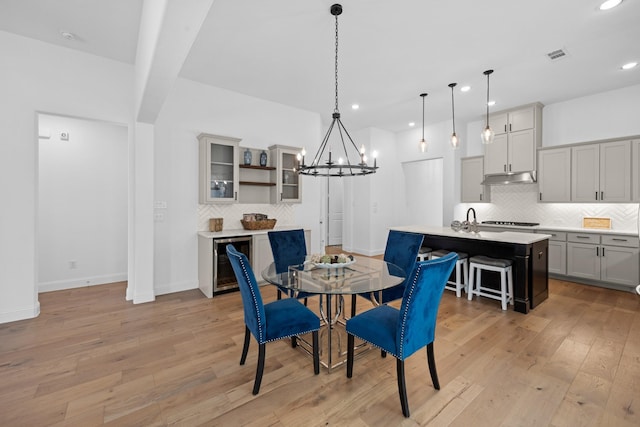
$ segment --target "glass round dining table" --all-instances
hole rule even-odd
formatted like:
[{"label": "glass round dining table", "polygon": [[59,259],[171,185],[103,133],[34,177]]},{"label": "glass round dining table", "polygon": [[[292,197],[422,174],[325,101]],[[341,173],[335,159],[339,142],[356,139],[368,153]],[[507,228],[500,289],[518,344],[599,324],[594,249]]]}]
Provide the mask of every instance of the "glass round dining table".
[{"label": "glass round dining table", "polygon": [[[397,285],[403,282],[405,278],[405,273],[399,266],[382,260],[364,257],[359,257],[348,265],[331,267],[307,262],[303,264],[289,266],[288,271],[280,273],[276,272],[275,263],[271,263],[267,268],[262,271],[262,277],[269,283],[294,291],[294,295],[298,293],[315,294],[320,294],[319,303],[320,316],[325,326],[327,347],[320,363],[330,371],[334,368],[344,363],[346,351],[342,349],[342,331],[336,335],[338,340],[337,353],[334,354],[333,342],[334,326],[345,324],[339,320],[344,311],[344,295],[365,294],[371,294],[373,304],[377,304],[375,296],[377,292]],[[332,307],[332,298],[335,294],[335,307]],[[335,355],[338,359],[336,364],[333,360]],[[323,303],[323,295],[326,303]]]}]

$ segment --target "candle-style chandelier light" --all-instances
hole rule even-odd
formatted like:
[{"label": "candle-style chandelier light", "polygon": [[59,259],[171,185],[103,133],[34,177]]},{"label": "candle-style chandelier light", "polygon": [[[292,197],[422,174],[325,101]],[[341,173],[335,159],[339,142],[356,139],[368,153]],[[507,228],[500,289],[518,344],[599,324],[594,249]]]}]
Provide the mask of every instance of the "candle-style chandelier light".
[{"label": "candle-style chandelier light", "polygon": [[[337,177],[374,174],[378,168],[376,162],[376,153],[372,152],[373,166],[368,165],[364,145],[358,148],[340,119],[340,114],[338,104],[338,17],[342,12],[342,6],[338,4],[333,4],[330,9],[331,14],[335,17],[335,107],[332,115],[333,119],[321,144],[311,163],[305,164],[305,152],[304,148],[298,156],[299,165],[298,172],[303,175]],[[333,148],[330,142],[330,137],[335,127],[339,135],[339,139]],[[351,151],[351,157],[359,159],[355,163],[348,157]],[[327,158],[322,159],[326,150]]]}]

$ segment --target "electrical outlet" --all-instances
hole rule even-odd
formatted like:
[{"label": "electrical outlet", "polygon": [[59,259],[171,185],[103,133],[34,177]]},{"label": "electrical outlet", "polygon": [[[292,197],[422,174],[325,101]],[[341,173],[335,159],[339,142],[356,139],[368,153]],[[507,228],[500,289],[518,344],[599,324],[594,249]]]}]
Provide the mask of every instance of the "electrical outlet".
[{"label": "electrical outlet", "polygon": [[165,217],[163,213],[156,213],[155,212],[154,217],[155,222],[163,222]]},{"label": "electrical outlet", "polygon": [[69,133],[64,131],[60,132],[60,140],[64,141],[68,141],[69,139]]}]

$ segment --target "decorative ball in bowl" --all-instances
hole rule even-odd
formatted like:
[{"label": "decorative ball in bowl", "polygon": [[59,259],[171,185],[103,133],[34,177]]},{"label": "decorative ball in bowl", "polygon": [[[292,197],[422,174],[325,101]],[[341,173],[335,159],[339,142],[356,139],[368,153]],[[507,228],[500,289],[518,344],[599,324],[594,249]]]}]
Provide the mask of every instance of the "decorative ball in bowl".
[{"label": "decorative ball in bowl", "polygon": [[318,254],[312,254],[309,259],[310,263],[319,268],[339,268],[348,266],[355,263],[355,258],[351,255],[340,254],[336,255]]}]

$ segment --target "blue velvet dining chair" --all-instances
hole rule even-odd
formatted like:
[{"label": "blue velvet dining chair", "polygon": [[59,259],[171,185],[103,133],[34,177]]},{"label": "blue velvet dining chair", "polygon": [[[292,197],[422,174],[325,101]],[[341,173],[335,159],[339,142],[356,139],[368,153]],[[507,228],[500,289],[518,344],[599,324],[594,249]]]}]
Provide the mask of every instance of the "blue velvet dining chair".
[{"label": "blue velvet dining chair", "polygon": [[318,333],[320,326],[319,318],[310,310],[295,299],[289,298],[275,301],[265,305],[262,300],[259,288],[253,271],[245,255],[235,249],[230,243],[226,248],[227,254],[238,282],[244,309],[245,331],[244,343],[241,357],[240,365],[244,365],[247,356],[250,340],[250,334],[254,336],[259,345],[258,361],[253,391],[254,396],[259,393],[264,368],[266,343],[311,332],[312,338],[314,374],[319,374],[319,352]]},{"label": "blue velvet dining chair", "polygon": [[[277,274],[288,272],[288,266],[304,263],[307,254],[305,237],[303,228],[294,230],[274,231],[267,232],[274,259]],[[292,291],[282,287],[278,286],[277,299],[281,299],[282,291],[290,296],[294,296]],[[304,298],[306,303],[306,298],[312,295],[305,293],[297,293],[296,297],[300,299]]]},{"label": "blue velvet dining chair", "polygon": [[[418,254],[424,238],[422,234],[389,230],[383,259],[400,267],[405,273],[405,277],[409,277],[417,261]],[[403,298],[406,280],[398,285],[391,288],[382,290],[379,303],[383,304]],[[353,294],[351,304],[351,316],[355,316],[356,310],[356,295]],[[359,294],[357,295],[371,300],[371,294]]]},{"label": "blue velvet dining chair", "polygon": [[346,330],[348,334],[347,351],[347,377],[351,378],[353,373],[354,351],[354,337],[357,337],[396,357],[398,389],[403,415],[408,418],[410,414],[407,396],[404,369],[404,360],[421,348],[426,346],[429,369],[434,388],[439,391],[440,387],[436,369],[433,345],[435,334],[437,313],[445,285],[454,267],[458,257],[456,253],[452,252],[441,258],[419,262],[407,280],[400,309],[386,305],[381,305],[349,319],[346,323]]}]

